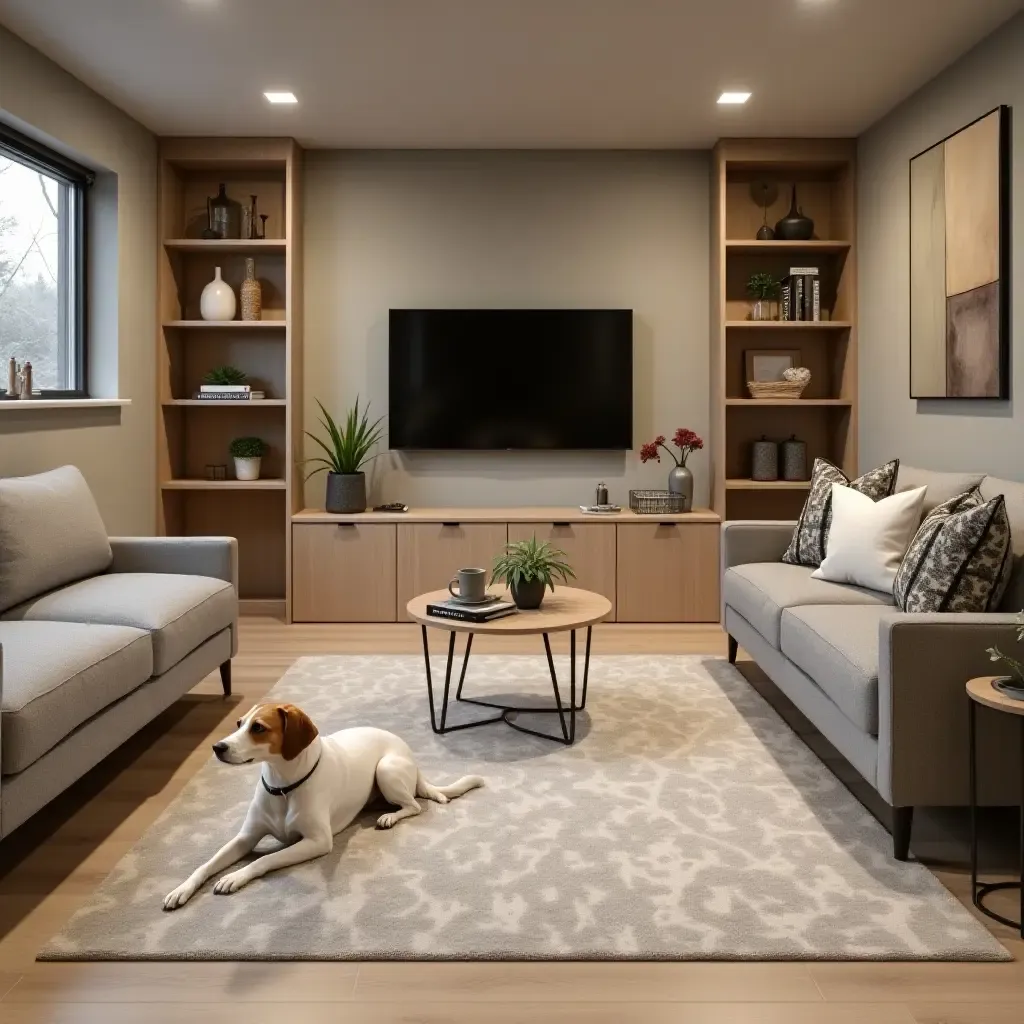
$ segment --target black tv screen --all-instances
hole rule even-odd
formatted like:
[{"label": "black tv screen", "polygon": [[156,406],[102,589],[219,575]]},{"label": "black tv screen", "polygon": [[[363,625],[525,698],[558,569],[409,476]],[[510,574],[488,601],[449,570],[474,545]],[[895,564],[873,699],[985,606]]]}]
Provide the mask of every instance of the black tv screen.
[{"label": "black tv screen", "polygon": [[628,449],[632,447],[632,310],[617,309],[589,310],[425,310],[391,309],[389,324],[389,419],[391,449],[463,450]]}]

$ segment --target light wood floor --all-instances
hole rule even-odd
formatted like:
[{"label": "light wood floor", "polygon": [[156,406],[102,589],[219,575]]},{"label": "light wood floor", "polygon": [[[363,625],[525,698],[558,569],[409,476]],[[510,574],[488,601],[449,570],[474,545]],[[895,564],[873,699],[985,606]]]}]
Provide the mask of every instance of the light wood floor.
[{"label": "light wood floor", "polygon": [[[1024,1021],[1024,964],[720,963],[241,964],[223,963],[35,964],[34,954],[97,885],[208,757],[209,745],[244,708],[265,693],[298,655],[317,653],[420,651],[416,627],[289,627],[268,618],[244,621],[240,654],[235,663],[235,698],[224,701],[216,677],[210,678],[0,846],[0,1024],[55,1022],[146,1024],[226,1022],[320,1024],[328,1022],[510,1024],[514,1022],[692,1024],[1020,1024]],[[719,628],[606,626],[595,631],[594,653],[726,653]],[[966,899],[962,815],[925,817],[916,826],[915,849],[959,898]],[[853,774],[748,661],[740,669],[845,780]],[[480,651],[533,651],[529,638],[479,643]],[[991,928],[1017,959],[1024,955],[1024,943],[994,923]],[[1013,834],[1014,819],[993,826]]]}]

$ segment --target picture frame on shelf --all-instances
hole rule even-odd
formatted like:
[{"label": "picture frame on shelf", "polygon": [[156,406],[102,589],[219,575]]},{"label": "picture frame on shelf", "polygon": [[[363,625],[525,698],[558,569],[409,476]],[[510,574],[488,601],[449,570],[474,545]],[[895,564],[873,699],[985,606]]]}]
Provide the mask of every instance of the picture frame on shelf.
[{"label": "picture frame on shelf", "polygon": [[784,371],[801,365],[801,351],[796,349],[750,349],[744,351],[745,380],[759,383],[778,382],[784,380]]}]

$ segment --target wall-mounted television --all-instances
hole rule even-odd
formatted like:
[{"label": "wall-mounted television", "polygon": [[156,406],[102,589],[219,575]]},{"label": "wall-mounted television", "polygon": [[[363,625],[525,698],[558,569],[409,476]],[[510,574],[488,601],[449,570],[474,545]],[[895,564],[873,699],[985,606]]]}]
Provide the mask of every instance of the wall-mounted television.
[{"label": "wall-mounted television", "polygon": [[391,309],[389,320],[389,445],[395,450],[617,450],[632,448],[632,311],[627,309]]}]

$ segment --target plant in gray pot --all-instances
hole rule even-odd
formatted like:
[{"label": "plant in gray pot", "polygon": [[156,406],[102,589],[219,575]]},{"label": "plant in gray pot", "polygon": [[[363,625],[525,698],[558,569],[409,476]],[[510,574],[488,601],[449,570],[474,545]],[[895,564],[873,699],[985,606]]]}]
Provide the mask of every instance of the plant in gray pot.
[{"label": "plant in gray pot", "polygon": [[307,431],[307,435],[323,449],[327,457],[316,457],[305,461],[322,464],[308,475],[307,479],[322,471],[328,472],[325,507],[327,512],[340,514],[364,512],[367,508],[365,474],[361,468],[376,455],[369,455],[382,436],[382,417],[370,424],[368,416],[369,406],[361,413],[358,397],[354,407],[348,411],[343,427],[338,425],[317,398],[322,415],[321,424],[326,434],[325,439]]},{"label": "plant in gray pot", "polygon": [[495,558],[491,583],[504,582],[509,586],[514,601],[519,609],[535,609],[540,607],[547,587],[554,591],[556,578],[565,584],[576,576],[566,560],[565,552],[545,542],[539,543],[534,535],[531,539],[508,544],[503,553]]},{"label": "plant in gray pot", "polygon": [[659,448],[663,450],[672,458],[674,466],[669,475],[668,490],[683,497],[683,512],[691,512],[693,497],[693,476],[687,465],[688,458],[693,451],[701,450],[704,445],[702,438],[689,428],[677,428],[671,442],[679,451],[679,457],[667,447],[665,435],[659,435],[654,441],[642,445],[640,452],[641,461],[645,463],[651,460],[661,461]]}]

